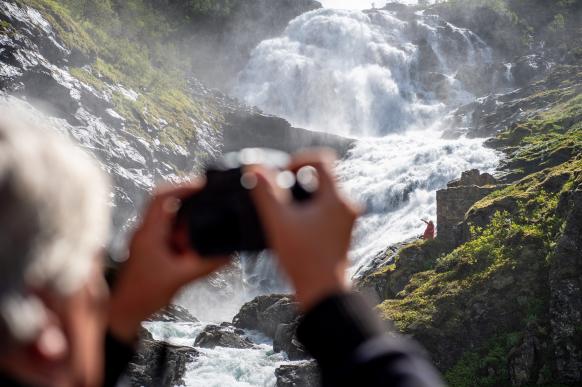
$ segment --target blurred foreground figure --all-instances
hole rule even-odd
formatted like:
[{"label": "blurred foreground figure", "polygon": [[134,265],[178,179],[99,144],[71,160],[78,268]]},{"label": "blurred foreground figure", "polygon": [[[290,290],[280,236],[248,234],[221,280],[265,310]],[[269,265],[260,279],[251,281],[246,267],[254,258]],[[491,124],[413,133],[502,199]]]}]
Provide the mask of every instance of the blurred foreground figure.
[{"label": "blurred foreground figure", "polygon": [[[177,201],[201,189],[201,183],[196,182],[156,193],[130,243],[130,255],[120,272],[110,298],[102,274],[102,250],[107,237],[109,187],[96,162],[68,140],[53,133],[14,123],[0,122],[0,386],[44,386],[83,387],[114,386],[132,356],[140,323],[168,303],[183,286],[210,273],[229,262],[229,257],[204,259],[192,251],[178,252],[172,247],[171,236]],[[298,332],[299,338],[320,364],[324,386],[440,386],[440,378],[415,345],[398,338],[386,336],[382,324],[359,296],[352,294],[346,277],[347,257],[353,225],[359,210],[341,196],[336,187],[332,173],[333,157],[323,151],[296,156],[292,169],[311,164],[320,175],[320,187],[312,200],[300,205],[291,201],[291,194],[275,185],[274,172],[259,166],[250,168],[258,182],[253,195],[271,245],[292,282],[304,316]]]}]

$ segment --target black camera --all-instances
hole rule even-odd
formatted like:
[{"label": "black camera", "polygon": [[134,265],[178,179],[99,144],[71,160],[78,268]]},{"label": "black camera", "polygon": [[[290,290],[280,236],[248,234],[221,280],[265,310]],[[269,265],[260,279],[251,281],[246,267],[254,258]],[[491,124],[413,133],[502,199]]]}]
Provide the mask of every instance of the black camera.
[{"label": "black camera", "polygon": [[279,170],[276,181],[281,188],[290,190],[295,201],[300,202],[309,200],[318,187],[318,176],[314,167],[306,166],[294,171],[286,169],[290,159],[287,153],[270,149],[258,148],[248,148],[237,152],[228,153],[220,161],[206,169],[206,184],[202,190],[183,200],[176,218],[175,239],[183,249],[185,244],[205,257],[229,255],[236,252],[258,252],[269,247],[266,235],[250,192],[256,186],[256,177],[245,172],[245,166],[261,164]]}]

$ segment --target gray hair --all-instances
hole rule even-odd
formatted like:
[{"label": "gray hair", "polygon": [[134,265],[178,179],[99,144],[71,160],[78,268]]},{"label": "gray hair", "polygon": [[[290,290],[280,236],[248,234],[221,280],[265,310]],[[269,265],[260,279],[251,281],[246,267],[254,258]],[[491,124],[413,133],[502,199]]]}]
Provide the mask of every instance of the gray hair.
[{"label": "gray hair", "polygon": [[[40,128],[24,121],[8,120],[4,117],[0,121],[0,340],[9,339],[19,342],[25,342],[35,337],[46,318],[45,310],[42,303],[34,294],[34,290],[43,290],[59,296],[70,294],[81,287],[86,281],[93,264],[93,260],[106,241],[109,223],[109,182],[95,160],[67,138],[53,130]],[[5,116],[5,112],[0,112],[0,117]]]}]

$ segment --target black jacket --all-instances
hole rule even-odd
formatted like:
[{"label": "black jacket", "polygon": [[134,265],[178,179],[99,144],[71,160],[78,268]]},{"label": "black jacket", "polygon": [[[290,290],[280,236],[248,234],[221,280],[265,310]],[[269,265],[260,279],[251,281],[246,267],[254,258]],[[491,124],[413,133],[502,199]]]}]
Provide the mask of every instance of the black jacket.
[{"label": "black jacket", "polygon": [[298,338],[317,361],[320,367],[323,387],[363,386],[367,387],[386,386],[411,387],[440,386],[444,385],[438,373],[425,357],[422,349],[414,343],[399,336],[390,336],[385,333],[385,328],[362,296],[355,294],[344,294],[330,297],[319,304],[304,317],[298,329]]}]

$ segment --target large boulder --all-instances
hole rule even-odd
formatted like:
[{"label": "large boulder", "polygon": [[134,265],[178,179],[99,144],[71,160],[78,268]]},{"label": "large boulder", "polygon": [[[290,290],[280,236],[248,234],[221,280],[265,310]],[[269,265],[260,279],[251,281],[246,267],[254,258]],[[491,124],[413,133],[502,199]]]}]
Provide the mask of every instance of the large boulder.
[{"label": "large boulder", "polygon": [[149,386],[154,386],[173,387],[179,385],[184,385],[183,377],[186,371],[186,365],[194,360],[200,354],[194,348],[183,346],[176,346],[160,341],[146,339],[141,341],[138,351],[133,359],[128,366],[126,373],[126,377],[131,385],[136,387]]},{"label": "large boulder", "polygon": [[335,150],[342,158],[354,144],[355,140],[328,133],[317,132],[293,127],[285,120],[281,118],[257,113],[251,114],[234,113],[227,116],[226,124],[223,129],[224,152],[239,150],[248,147],[268,147],[292,153],[304,148],[313,147],[329,147]]},{"label": "large boulder", "polygon": [[301,360],[310,359],[311,357],[305,350],[301,343],[298,341],[297,334],[297,329],[300,322],[296,321],[288,324],[279,324],[277,328],[273,342],[273,350],[276,352],[285,352],[290,360]]},{"label": "large boulder", "polygon": [[316,387],[320,386],[320,374],[316,361],[309,361],[296,364],[283,365],[276,369],[275,373],[277,380],[276,387]]},{"label": "large boulder", "polygon": [[287,324],[293,322],[296,318],[298,314],[297,305],[292,296],[281,294],[271,294],[269,295],[261,295],[243,305],[238,313],[233,319],[234,326],[244,329],[252,329],[260,331],[271,338],[275,336],[279,324]]},{"label": "large boulder", "polygon": [[207,325],[201,333],[196,338],[194,346],[213,349],[217,346],[242,349],[251,348],[255,345],[247,338],[243,336],[244,332],[240,329],[235,328],[232,324],[224,323],[219,326],[217,325]]},{"label": "large boulder", "polygon": [[170,304],[150,317],[148,321],[176,322],[198,322],[197,318],[191,315],[191,313],[185,308],[181,306],[174,304]]}]

